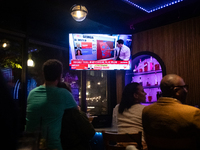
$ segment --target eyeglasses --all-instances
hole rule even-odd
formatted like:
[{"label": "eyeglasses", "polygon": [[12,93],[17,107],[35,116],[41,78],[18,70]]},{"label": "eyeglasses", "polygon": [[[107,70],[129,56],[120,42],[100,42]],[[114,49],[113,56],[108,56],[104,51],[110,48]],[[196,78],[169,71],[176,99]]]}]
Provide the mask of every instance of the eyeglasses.
[{"label": "eyeglasses", "polygon": [[185,85],[181,86],[173,86],[173,88],[177,87],[178,88],[183,88],[187,90],[188,90],[189,86],[188,85]]}]

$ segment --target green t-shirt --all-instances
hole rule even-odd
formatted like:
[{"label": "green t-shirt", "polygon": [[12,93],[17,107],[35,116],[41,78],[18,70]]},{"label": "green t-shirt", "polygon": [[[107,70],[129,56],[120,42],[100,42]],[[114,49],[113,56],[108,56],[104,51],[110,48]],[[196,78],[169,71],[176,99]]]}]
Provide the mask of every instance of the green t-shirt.
[{"label": "green t-shirt", "polygon": [[42,127],[41,133],[43,138],[45,138],[47,142],[47,146],[49,149],[53,149],[62,150],[62,148],[60,140],[60,136],[62,119],[64,112],[65,109],[73,108],[77,107],[77,105],[71,93],[67,90],[63,88],[53,87],[46,87],[42,85],[31,91],[28,97],[27,104],[26,128],[26,131],[31,132],[39,131],[40,127]]}]

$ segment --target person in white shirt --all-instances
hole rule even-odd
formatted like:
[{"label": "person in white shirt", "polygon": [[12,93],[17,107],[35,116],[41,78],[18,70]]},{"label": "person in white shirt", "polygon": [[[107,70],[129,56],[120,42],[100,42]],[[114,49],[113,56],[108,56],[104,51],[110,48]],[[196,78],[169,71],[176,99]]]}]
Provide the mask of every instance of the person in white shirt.
[{"label": "person in white shirt", "polygon": [[117,47],[113,50],[115,50],[115,60],[123,60],[121,61],[125,60],[129,60],[130,58],[130,48],[125,45],[124,46],[124,41],[121,39],[120,38],[117,42]]},{"label": "person in white shirt", "polygon": [[[142,120],[142,112],[145,107],[146,106],[140,104],[143,103],[146,101],[146,93],[144,90],[143,86],[136,82],[134,82],[126,85],[123,91],[121,101],[118,108],[117,120],[118,132],[119,134],[123,134],[127,133],[131,134],[132,133],[136,133],[140,131],[143,133]],[[144,139],[144,135],[142,135],[142,141],[143,149],[146,149],[147,147]]]}]

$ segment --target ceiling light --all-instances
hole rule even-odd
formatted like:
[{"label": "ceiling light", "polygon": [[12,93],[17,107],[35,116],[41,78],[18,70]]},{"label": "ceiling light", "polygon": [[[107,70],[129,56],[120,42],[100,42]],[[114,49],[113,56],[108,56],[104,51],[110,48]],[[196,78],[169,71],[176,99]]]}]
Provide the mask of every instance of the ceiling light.
[{"label": "ceiling light", "polygon": [[71,9],[71,14],[74,20],[79,21],[77,22],[83,21],[86,17],[88,12],[85,6],[80,5],[76,5],[76,4],[72,6]]},{"label": "ceiling light", "polygon": [[4,48],[7,47],[7,43],[3,43],[2,47]]}]

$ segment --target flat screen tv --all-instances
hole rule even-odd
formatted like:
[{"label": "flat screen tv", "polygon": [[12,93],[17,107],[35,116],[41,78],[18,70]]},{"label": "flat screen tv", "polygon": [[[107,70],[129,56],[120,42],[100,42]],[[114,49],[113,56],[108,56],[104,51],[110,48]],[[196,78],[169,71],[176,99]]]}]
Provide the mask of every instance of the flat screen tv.
[{"label": "flat screen tv", "polygon": [[[71,70],[130,70],[131,68],[131,51],[132,39],[132,35],[124,34],[88,34],[70,33],[69,36],[69,65]],[[129,59],[123,60],[116,60],[117,56],[117,40],[119,40],[120,39],[124,40],[124,45],[125,45],[130,48],[130,57],[127,58]],[[118,48],[118,52],[119,54],[119,50]]]}]

